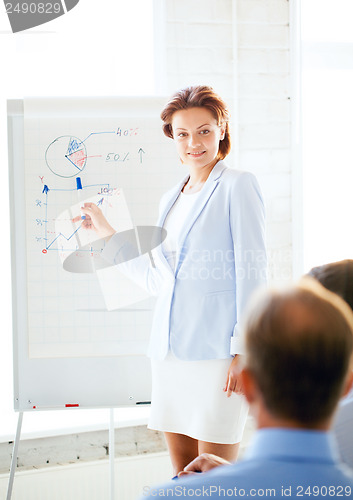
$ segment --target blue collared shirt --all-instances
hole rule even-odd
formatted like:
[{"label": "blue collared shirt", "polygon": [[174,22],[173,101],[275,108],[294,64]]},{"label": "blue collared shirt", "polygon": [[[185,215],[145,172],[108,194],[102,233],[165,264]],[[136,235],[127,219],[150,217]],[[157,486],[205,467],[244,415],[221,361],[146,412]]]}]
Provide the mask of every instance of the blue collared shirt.
[{"label": "blue collared shirt", "polygon": [[340,463],[333,436],[329,433],[318,431],[268,428],[257,431],[249,448],[243,460],[235,464],[219,467],[207,473],[194,476],[189,476],[159,487],[145,487],[143,498],[156,498],[160,497],[175,498],[184,498],[197,497],[218,499],[222,498],[249,497],[256,499],[272,497],[279,498],[291,497],[306,499],[312,498],[326,500],[331,497],[339,497],[347,499],[353,498],[353,471]]}]

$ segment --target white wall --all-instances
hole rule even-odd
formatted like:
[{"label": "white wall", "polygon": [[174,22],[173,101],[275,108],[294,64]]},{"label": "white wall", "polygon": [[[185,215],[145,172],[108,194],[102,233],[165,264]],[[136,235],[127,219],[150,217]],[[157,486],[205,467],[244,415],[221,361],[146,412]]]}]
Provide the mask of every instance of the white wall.
[{"label": "white wall", "polygon": [[292,278],[291,176],[290,149],[290,93],[289,40],[289,0],[166,0],[166,90],[169,95],[178,89],[191,84],[209,84],[229,103],[234,118],[238,113],[238,122],[232,124],[234,150],[230,160],[232,166],[251,171],[258,177],[265,199],[267,214],[267,233],[269,260],[269,277],[271,283],[280,284]]}]

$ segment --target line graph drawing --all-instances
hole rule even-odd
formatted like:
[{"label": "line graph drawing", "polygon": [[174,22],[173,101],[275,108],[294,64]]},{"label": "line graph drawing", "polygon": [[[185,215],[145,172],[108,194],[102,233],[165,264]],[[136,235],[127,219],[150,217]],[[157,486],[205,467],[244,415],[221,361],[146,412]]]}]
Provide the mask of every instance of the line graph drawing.
[{"label": "line graph drawing", "polygon": [[[70,241],[80,229],[80,227],[79,227],[69,236],[68,237],[64,234],[60,232],[51,242],[43,251],[45,254],[48,250],[52,249],[51,248],[58,239],[62,237],[67,241]],[[75,251],[83,251],[80,249],[76,248]],[[57,250],[59,249],[54,249]]]},{"label": "line graph drawing", "polygon": [[[49,251],[58,251],[62,250],[64,245],[60,244],[60,240],[63,239],[67,242],[74,241],[77,234],[81,229],[80,225],[72,229],[73,224],[70,217],[65,212],[65,216],[48,217],[48,209],[50,212],[50,200],[51,194],[58,193],[72,193],[73,199],[77,192],[77,188],[60,189],[56,188],[50,188],[45,183],[41,193],[45,195],[44,201],[36,199],[36,204],[45,209],[44,210],[43,218],[36,218],[36,224],[42,227],[43,231],[43,235],[36,238],[45,242],[45,246],[41,252],[45,254]],[[89,196],[91,200],[93,191],[99,197],[96,201],[97,206],[102,207],[109,196],[113,195],[116,189],[110,187],[109,183],[104,184],[93,184],[82,187],[82,191],[89,190]],[[65,223],[66,232],[60,231],[58,232],[49,227],[49,225],[55,223],[56,225],[61,222]],[[65,245],[66,251],[85,252],[93,251],[89,248],[80,248],[77,243],[73,248],[69,249]],[[74,209],[78,208],[75,204]],[[55,236],[50,236],[54,233]],[[83,200],[79,205],[84,202]]]},{"label": "line graph drawing", "polygon": [[[82,199],[78,201],[77,196],[78,190],[73,188],[50,188],[46,183],[42,188],[42,200],[37,198],[36,205],[41,211],[42,216],[36,218],[36,224],[40,233],[35,235],[35,239],[42,247],[42,254],[46,255],[53,252],[57,254],[64,270],[73,273],[93,273],[99,269],[107,267],[108,263],[101,258],[101,254],[105,245],[104,241],[99,239],[94,230],[83,230],[80,221],[74,223],[72,219],[80,213],[80,207],[87,202],[96,203],[108,219],[126,230],[133,227],[131,219],[123,193],[120,189],[111,187],[109,183],[104,184],[96,183],[82,186],[80,195]],[[65,201],[59,214],[55,213],[59,201]]]},{"label": "line graph drawing", "polygon": [[[84,201],[75,204],[66,209],[55,218],[48,218],[48,210],[50,206],[50,199],[51,193],[73,193],[75,189],[51,189],[45,184],[42,192],[45,196],[45,201],[36,200],[37,205],[44,209],[45,213],[42,219],[36,218],[37,225],[43,229],[43,235],[42,240],[46,243],[41,253],[46,254],[50,251],[57,252],[61,259],[64,270],[76,273],[91,273],[111,265],[100,258],[106,242],[96,237],[95,231],[82,229],[80,221],[75,223],[71,219],[80,212],[80,207]],[[165,239],[167,233],[164,229],[156,226],[134,226],[125,198],[121,189],[111,188],[109,184],[104,185],[100,184],[87,186],[82,186],[81,179],[76,178],[81,191],[95,189],[95,193],[85,200],[96,204],[106,216],[119,230],[120,243],[128,246],[128,250],[120,254],[121,262],[125,262],[145,253],[149,255],[154,268],[154,263],[151,251]],[[36,239],[39,243],[41,238],[36,235]]]}]

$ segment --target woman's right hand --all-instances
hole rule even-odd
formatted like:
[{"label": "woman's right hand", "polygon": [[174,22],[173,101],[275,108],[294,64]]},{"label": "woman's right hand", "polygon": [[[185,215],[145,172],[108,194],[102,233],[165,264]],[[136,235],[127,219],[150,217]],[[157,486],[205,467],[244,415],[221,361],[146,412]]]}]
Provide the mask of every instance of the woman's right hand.
[{"label": "woman's right hand", "polygon": [[81,215],[76,217],[72,219],[73,223],[81,221],[81,227],[85,229],[90,229],[95,231],[100,238],[110,238],[116,231],[109,223],[103,214],[100,208],[95,204],[91,202],[86,202],[81,209],[81,213],[85,215],[85,219],[82,219]]}]

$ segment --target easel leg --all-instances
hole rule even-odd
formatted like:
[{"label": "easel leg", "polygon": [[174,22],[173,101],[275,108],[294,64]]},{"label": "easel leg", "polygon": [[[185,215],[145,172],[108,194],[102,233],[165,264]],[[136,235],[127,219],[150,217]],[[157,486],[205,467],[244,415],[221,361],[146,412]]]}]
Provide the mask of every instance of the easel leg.
[{"label": "easel leg", "polygon": [[109,453],[110,475],[110,500],[115,500],[115,467],[114,469],[115,461],[115,439],[114,416],[114,410],[112,407],[110,410],[110,416],[109,439]]},{"label": "easel leg", "polygon": [[13,485],[15,472],[17,464],[17,460],[19,443],[20,439],[21,431],[23,416],[23,412],[19,412],[17,428],[17,430],[14,444],[11,465],[10,474],[8,488],[6,500],[11,500]]}]

